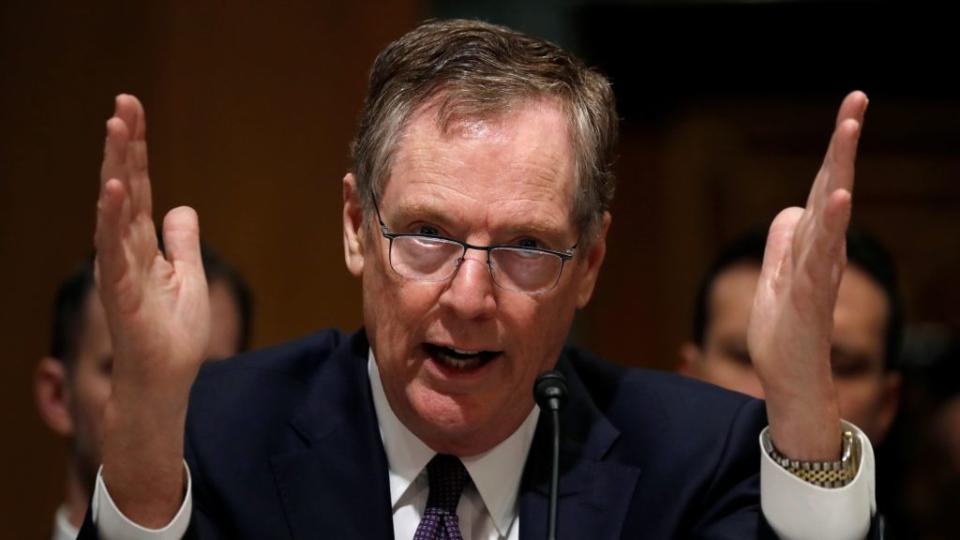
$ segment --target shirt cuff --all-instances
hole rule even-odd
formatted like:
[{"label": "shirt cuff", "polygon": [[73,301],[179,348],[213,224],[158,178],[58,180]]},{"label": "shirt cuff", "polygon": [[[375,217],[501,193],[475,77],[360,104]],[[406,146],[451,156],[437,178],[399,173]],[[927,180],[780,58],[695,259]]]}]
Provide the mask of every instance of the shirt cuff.
[{"label": "shirt cuff", "polygon": [[769,428],[765,428],[760,434],[761,454],[761,504],[763,513],[768,523],[780,538],[790,540],[830,538],[840,540],[864,539],[869,531],[871,516],[876,512],[875,491],[875,465],[873,449],[868,438],[853,424],[842,420],[842,428],[854,433],[854,444],[859,444],[862,452],[858,471],[850,483],[840,488],[826,488],[814,485],[794,475],[775,462],[763,449],[763,439],[769,437]]},{"label": "shirt cuff", "polygon": [[104,540],[179,540],[184,536],[189,525],[192,512],[192,482],[189,468],[184,461],[184,468],[186,476],[186,489],[183,502],[177,513],[167,525],[158,529],[153,529],[140,526],[129,519],[118,509],[108,491],[102,476],[102,466],[98,471],[91,508],[92,520],[97,526],[100,538]]}]

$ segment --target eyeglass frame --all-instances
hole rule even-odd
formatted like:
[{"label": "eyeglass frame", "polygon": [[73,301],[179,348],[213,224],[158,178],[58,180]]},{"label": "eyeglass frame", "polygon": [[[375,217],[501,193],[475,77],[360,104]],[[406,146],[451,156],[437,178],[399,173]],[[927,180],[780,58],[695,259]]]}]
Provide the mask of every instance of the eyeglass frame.
[{"label": "eyeglass frame", "polygon": [[[496,286],[504,290],[532,295],[544,294],[554,289],[559,282],[566,262],[574,257],[579,241],[565,251],[534,247],[524,247],[506,244],[496,244],[485,246],[479,246],[449,237],[441,235],[430,235],[415,233],[399,233],[390,230],[383,220],[379,208],[378,197],[374,194],[372,197],[375,210],[383,237],[389,240],[388,253],[388,260],[392,270],[405,279],[409,279],[414,281],[440,283],[451,280],[455,275],[461,264],[466,258],[466,252],[470,249],[486,252],[486,261],[491,279]],[[394,239],[403,237],[427,238],[433,240],[441,240],[458,245],[463,249],[460,257],[456,259],[456,267],[449,277],[439,280],[420,280],[402,275],[394,268],[392,258],[392,249]],[[560,258],[561,265],[554,282],[548,287],[535,291],[525,291],[521,289],[513,289],[502,286],[494,276],[494,271],[491,253],[498,249],[514,251],[526,251],[553,255]]]}]

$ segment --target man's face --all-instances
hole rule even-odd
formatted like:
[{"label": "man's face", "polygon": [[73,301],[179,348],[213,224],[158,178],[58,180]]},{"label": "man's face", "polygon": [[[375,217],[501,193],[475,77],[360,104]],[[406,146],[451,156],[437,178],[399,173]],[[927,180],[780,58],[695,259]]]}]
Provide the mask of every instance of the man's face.
[{"label": "man's face", "polygon": [[211,360],[221,360],[233,356],[239,352],[238,347],[241,330],[241,315],[240,308],[228,285],[222,280],[216,280],[209,283],[210,311],[211,318],[210,339],[207,350],[207,358]]},{"label": "man's face", "polygon": [[[369,221],[362,227],[351,176],[345,179],[345,226],[348,268],[362,277],[365,323],[391,408],[408,428],[436,451],[465,456],[487,451],[512,433],[533,408],[532,387],[537,374],[554,367],[577,307],[587,303],[604,253],[602,234],[589,251],[582,251],[566,264],[555,289],[535,295],[505,290],[494,285],[484,253],[470,249],[451,280],[444,282],[407,281],[395,273],[388,262],[389,243]],[[511,244],[566,250],[576,243],[579,235],[571,219],[574,184],[574,164],[566,119],[558,105],[545,100],[521,104],[502,117],[456,123],[446,133],[440,130],[429,107],[414,114],[400,142],[379,205],[383,220],[392,231],[442,235],[476,245]],[[467,357],[467,363],[453,361],[453,356]],[[352,230],[358,234],[354,244],[350,237]],[[457,354],[481,351],[479,355]]]},{"label": "man's face", "polygon": [[[848,266],[841,283],[834,315],[831,356],[834,382],[837,390],[841,416],[857,425],[874,441],[880,440],[888,429],[895,411],[899,386],[899,375],[885,370],[885,340],[889,309],[883,290],[866,274],[855,266]],[[724,387],[763,399],[763,389],[753,369],[747,347],[746,337],[752,303],[761,268],[753,263],[745,262],[730,267],[715,278],[708,301],[708,322],[702,351],[689,344],[685,350],[685,367],[687,373]]]},{"label": "man's face", "polygon": [[97,468],[101,462],[102,421],[103,411],[111,393],[112,347],[104,310],[95,290],[90,290],[84,305],[84,320],[83,331],[79,337],[72,371],[67,375],[66,388],[66,400],[73,422],[72,453],[85,485],[92,486]]}]

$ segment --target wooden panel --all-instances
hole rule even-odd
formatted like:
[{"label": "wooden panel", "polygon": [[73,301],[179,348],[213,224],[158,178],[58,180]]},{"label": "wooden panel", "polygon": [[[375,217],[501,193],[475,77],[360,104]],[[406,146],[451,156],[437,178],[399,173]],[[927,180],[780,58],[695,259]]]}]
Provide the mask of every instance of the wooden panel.
[{"label": "wooden panel", "polygon": [[6,352],[0,413],[5,432],[2,456],[9,482],[0,495],[0,508],[8,516],[3,538],[42,538],[48,536],[61,491],[66,448],[44,428],[33,409],[31,374],[50,337],[50,308],[54,287],[91,248],[98,172],[104,124],[112,109],[112,95],[123,91],[139,94],[147,108],[157,218],[174,205],[189,204],[200,210],[202,235],[236,265],[249,280],[256,297],[255,346],[273,343],[326,326],[355,327],[360,321],[359,286],[343,267],[339,218],[340,185],[369,67],[377,51],[421,19],[419,1],[396,0],[375,5],[305,1],[268,4],[253,2],[99,2],[88,6],[41,2],[9,2],[0,7],[0,195],[0,276],[6,285],[0,318]]},{"label": "wooden panel", "polygon": [[[687,100],[659,124],[627,126],[621,145],[619,197],[615,206],[609,258],[594,301],[584,314],[581,327],[588,329],[580,339],[623,363],[672,368],[678,346],[690,333],[693,295],[701,274],[722,245],[752,225],[768,224],[782,207],[802,204],[824,153],[840,95],[834,101],[788,98]],[[960,328],[959,297],[954,281],[960,270],[960,170],[960,103],[949,101],[877,98],[872,101],[862,140],[854,202],[854,224],[875,233],[888,247],[899,264],[909,322],[936,321]]]}]

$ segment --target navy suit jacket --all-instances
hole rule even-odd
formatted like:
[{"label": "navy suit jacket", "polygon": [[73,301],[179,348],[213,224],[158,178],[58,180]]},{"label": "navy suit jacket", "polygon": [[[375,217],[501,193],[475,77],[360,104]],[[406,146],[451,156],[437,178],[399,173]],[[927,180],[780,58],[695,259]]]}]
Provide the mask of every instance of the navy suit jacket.
[{"label": "navy suit jacket", "polygon": [[[367,373],[368,343],[363,330],[349,336],[329,329],[299,340],[204,367],[194,386],[188,415],[185,453],[192,475],[194,508],[188,537],[243,539],[391,539],[393,532],[387,462],[378,427]],[[565,539],[765,538],[774,536],[762,517],[759,500],[759,433],[766,423],[761,401],[671,374],[617,367],[583,351],[567,348],[556,367],[568,377],[569,401],[563,412],[558,532]],[[547,422],[540,422],[528,457],[518,499],[521,540],[545,539],[550,454]],[[80,538],[95,538],[88,516]]]}]

